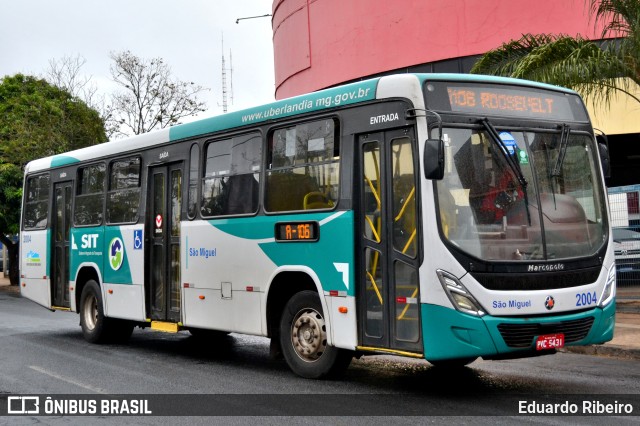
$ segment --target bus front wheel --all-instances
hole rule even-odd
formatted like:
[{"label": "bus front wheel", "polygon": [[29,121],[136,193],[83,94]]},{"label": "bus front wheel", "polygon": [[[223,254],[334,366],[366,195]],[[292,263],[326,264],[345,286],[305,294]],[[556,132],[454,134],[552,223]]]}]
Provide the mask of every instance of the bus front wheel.
[{"label": "bus front wheel", "polygon": [[338,374],[344,371],[348,366],[352,358],[353,352],[327,345],[327,338],[326,325],[321,305],[317,293],[310,291],[302,291],[293,296],[286,305],[281,319],[280,330],[281,347],[285,360],[293,372],[303,377],[316,379]]}]

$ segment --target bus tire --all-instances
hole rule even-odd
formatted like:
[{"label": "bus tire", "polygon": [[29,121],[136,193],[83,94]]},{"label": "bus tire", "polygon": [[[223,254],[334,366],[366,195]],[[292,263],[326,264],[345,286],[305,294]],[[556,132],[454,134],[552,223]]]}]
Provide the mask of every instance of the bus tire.
[{"label": "bus tire", "polygon": [[80,323],[85,340],[91,343],[102,343],[109,340],[109,320],[104,316],[102,296],[99,286],[95,280],[89,280],[85,285],[82,292],[80,302]]},{"label": "bus tire", "polygon": [[287,363],[291,370],[298,375],[305,378],[316,379],[337,375],[345,370],[351,361],[353,352],[327,345],[326,325],[318,294],[312,291],[302,291],[294,295],[287,303],[284,309],[280,325],[280,336],[282,352]]}]

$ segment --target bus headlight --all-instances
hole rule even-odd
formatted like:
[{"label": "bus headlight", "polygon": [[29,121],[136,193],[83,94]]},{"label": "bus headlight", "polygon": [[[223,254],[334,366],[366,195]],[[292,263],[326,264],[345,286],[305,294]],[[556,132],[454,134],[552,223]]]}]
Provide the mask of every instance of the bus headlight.
[{"label": "bus headlight", "polygon": [[437,270],[436,272],[441,284],[454,307],[459,311],[476,316],[482,316],[486,314],[480,304],[454,275],[442,270]]},{"label": "bus headlight", "polygon": [[602,293],[600,297],[600,301],[598,306],[603,307],[609,304],[613,299],[615,295],[616,289],[616,268],[614,263],[609,270],[606,283]]}]

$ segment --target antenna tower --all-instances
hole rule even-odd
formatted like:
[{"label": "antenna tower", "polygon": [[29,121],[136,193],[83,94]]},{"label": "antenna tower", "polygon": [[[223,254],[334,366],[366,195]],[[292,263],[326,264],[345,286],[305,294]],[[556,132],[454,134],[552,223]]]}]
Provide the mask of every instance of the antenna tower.
[{"label": "antenna tower", "polygon": [[[229,94],[231,100],[231,104],[233,104],[233,72],[231,50],[229,56],[230,68],[226,68],[226,62],[224,52],[224,40],[222,35],[222,89],[223,101],[222,105],[224,114],[228,111],[228,104],[227,99]],[[227,85],[227,71],[231,72],[230,73],[230,89],[228,92]]]}]

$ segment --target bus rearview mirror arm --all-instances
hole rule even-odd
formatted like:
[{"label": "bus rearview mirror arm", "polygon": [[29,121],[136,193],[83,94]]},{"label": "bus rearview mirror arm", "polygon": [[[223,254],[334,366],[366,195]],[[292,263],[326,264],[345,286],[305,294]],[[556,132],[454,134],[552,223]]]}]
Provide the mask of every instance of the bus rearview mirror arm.
[{"label": "bus rearview mirror arm", "polygon": [[[445,165],[444,158],[444,143],[442,139],[442,119],[437,112],[427,109],[412,108],[406,111],[406,119],[414,119],[421,116],[427,117],[431,115],[435,117],[438,123],[438,139],[434,139],[430,138],[426,140],[425,145],[423,161],[424,174],[426,179],[435,180],[441,180],[444,175],[444,169]],[[419,110],[420,111],[424,112],[424,115],[418,115]]]},{"label": "bus rearview mirror arm", "polygon": [[608,139],[607,135],[602,131],[600,129],[594,128],[594,131],[599,132],[599,134],[596,134],[596,141],[598,146],[598,150],[604,178],[611,178],[611,170]]},{"label": "bus rearview mirror arm", "polygon": [[607,145],[603,143],[598,143],[598,147],[600,159],[602,167],[604,177],[608,179],[611,177],[611,172],[610,159]]}]

